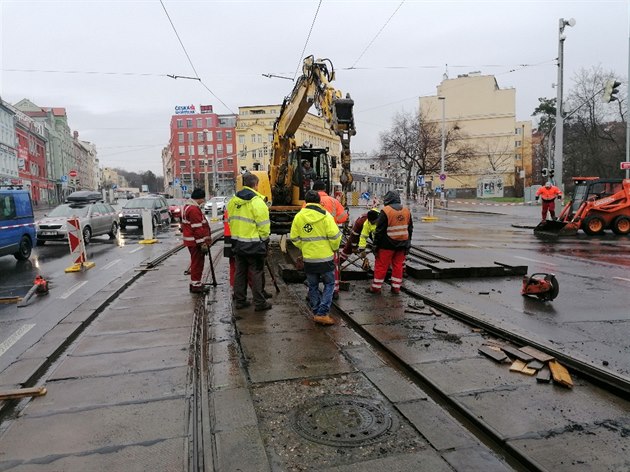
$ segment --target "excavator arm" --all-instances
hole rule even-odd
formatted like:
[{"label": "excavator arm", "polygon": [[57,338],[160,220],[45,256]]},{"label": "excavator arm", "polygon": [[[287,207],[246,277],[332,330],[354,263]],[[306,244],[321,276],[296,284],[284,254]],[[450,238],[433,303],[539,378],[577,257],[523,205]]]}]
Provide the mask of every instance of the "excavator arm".
[{"label": "excavator arm", "polygon": [[344,196],[349,191],[352,180],[351,167],[350,137],[356,134],[353,116],[353,100],[348,95],[344,99],[341,92],[330,85],[335,76],[332,64],[328,59],[315,60],[313,56],[308,56],[304,61],[301,76],[296,83],[290,95],[284,99],[279,116],[274,125],[273,150],[270,169],[270,177],[273,205],[291,205],[291,190],[293,169],[289,163],[289,155],[296,147],[295,134],[313,104],[318,110],[332,131],[341,139],[341,159],[342,173],[340,179]]}]

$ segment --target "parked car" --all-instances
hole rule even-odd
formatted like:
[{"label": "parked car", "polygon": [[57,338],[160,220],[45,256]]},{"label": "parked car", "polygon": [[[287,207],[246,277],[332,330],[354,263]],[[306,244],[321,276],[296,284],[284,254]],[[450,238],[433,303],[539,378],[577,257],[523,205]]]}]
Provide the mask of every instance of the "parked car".
[{"label": "parked car", "polygon": [[70,194],[66,199],[66,203],[59,205],[41,219],[36,222],[37,236],[37,244],[42,245],[49,241],[68,241],[67,219],[74,217],[79,218],[80,226],[83,236],[84,244],[88,245],[94,236],[108,235],[110,239],[115,238],[119,227],[119,221],[116,210],[109,204],[102,201],[101,193],[88,191],[78,191]]},{"label": "parked car", "polygon": [[228,201],[230,197],[224,196],[214,196],[204,204],[204,213],[212,213],[213,204],[216,203],[218,213],[222,214],[225,210]]},{"label": "parked car", "polygon": [[171,198],[166,200],[169,207],[169,211],[171,219],[171,222],[181,221],[181,214],[184,206],[187,200],[179,198]]},{"label": "parked car", "polygon": [[29,258],[33,247],[36,243],[36,232],[31,198],[28,191],[10,187],[0,187],[0,256],[8,255],[12,255],[18,260],[25,260]]},{"label": "parked car", "polygon": [[119,214],[120,226],[122,230],[129,226],[135,226],[142,227],[142,209],[151,210],[152,222],[153,228],[170,224],[170,216],[168,204],[164,198],[160,197],[145,196],[128,200],[123,206]]}]

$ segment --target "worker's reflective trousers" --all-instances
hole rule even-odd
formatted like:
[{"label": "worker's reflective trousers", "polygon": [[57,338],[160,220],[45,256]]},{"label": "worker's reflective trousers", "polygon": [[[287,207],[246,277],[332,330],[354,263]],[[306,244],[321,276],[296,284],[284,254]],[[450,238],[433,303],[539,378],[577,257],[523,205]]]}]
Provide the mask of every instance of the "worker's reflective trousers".
[{"label": "worker's reflective trousers", "polygon": [[405,258],[406,257],[404,249],[395,250],[385,249],[378,249],[378,250],[375,260],[374,277],[371,287],[372,291],[380,291],[388,270],[391,264],[392,269],[391,278],[391,289],[400,289],[403,279],[403,274]]}]

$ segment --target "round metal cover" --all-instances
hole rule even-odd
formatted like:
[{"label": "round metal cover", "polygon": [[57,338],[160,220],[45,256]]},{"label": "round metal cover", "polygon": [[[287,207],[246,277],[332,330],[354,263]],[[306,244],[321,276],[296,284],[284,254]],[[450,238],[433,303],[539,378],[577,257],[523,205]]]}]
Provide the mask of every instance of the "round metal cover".
[{"label": "round metal cover", "polygon": [[346,395],[331,395],[310,400],[298,407],[293,414],[293,425],[296,432],[305,438],[318,443],[333,446],[359,446],[379,441],[379,437],[391,429],[393,425],[393,420],[391,415],[380,402],[366,398]]}]

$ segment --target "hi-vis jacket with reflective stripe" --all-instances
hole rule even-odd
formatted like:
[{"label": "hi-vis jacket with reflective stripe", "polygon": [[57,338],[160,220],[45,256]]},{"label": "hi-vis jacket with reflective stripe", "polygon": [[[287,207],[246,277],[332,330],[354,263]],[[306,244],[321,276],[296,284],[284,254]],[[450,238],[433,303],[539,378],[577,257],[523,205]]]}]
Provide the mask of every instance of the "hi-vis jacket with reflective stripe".
[{"label": "hi-vis jacket with reflective stripe", "polygon": [[338,250],[341,240],[341,233],[332,216],[320,204],[309,203],[295,215],[292,225],[290,236],[292,243],[301,250],[304,263],[304,271],[310,273],[322,273],[334,270],[333,253]]},{"label": "hi-vis jacket with reflective stripe", "polygon": [[228,222],[231,233],[232,253],[236,255],[250,256],[266,254],[270,231],[269,210],[264,200],[264,196],[253,189],[245,186],[228,202]]},{"label": "hi-vis jacket with reflective stripe", "polygon": [[365,249],[367,245],[367,240],[371,238],[373,241],[374,237],[374,233],[376,229],[376,221],[372,222],[369,221],[366,215],[366,219],[363,225],[358,246],[361,249]]},{"label": "hi-vis jacket with reflective stripe", "polygon": [[547,189],[544,185],[538,189],[535,196],[540,196],[545,201],[553,201],[556,197],[561,196],[561,192],[559,188],[553,185]]},{"label": "hi-vis jacket with reflective stripe", "polygon": [[211,234],[209,224],[197,202],[193,200],[189,200],[184,204],[181,219],[181,227],[183,238],[183,242],[185,246],[190,247],[200,244],[209,239]]},{"label": "hi-vis jacket with reflective stripe", "polygon": [[410,247],[413,230],[413,225],[409,209],[404,207],[398,203],[394,203],[383,208],[377,220],[374,241],[377,248],[390,249],[394,250],[399,249],[406,249]]},{"label": "hi-vis jacket with reflective stripe", "polygon": [[229,214],[226,208],[223,215],[224,237],[224,257],[232,257],[233,255],[232,251],[231,234],[230,228],[228,222],[228,218]]},{"label": "hi-vis jacket with reflective stripe", "polygon": [[[320,202],[321,206],[327,210],[333,217],[336,223],[336,224],[340,225],[344,223],[348,220],[349,216],[348,212],[339,201],[335,198],[330,196],[324,191],[321,190],[317,192],[320,196]],[[306,204],[305,202],[301,208],[305,208]]]}]

